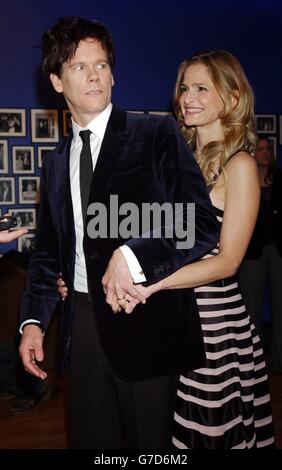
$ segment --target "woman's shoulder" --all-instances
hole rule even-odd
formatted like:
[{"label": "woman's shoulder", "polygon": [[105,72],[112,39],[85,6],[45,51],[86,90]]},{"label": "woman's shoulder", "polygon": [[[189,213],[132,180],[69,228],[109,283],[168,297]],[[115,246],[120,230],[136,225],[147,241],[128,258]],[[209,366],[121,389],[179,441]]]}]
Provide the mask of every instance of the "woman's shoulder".
[{"label": "woman's shoulder", "polygon": [[225,166],[227,173],[232,172],[236,170],[238,171],[243,169],[244,170],[248,171],[248,169],[253,170],[255,169],[257,172],[257,164],[255,159],[251,154],[244,150],[239,150],[230,157],[227,162]]},{"label": "woman's shoulder", "polygon": [[242,188],[246,187],[251,188],[254,192],[255,188],[259,188],[259,176],[257,164],[255,158],[251,156],[248,152],[244,151],[240,151],[227,163],[226,168],[227,179],[226,180],[226,189],[229,189],[238,193],[238,188]]}]

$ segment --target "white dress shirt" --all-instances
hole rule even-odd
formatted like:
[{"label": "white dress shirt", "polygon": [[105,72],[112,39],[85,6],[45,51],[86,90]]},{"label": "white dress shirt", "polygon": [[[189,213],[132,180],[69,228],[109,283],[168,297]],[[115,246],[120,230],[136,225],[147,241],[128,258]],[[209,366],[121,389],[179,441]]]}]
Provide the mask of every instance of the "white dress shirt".
[{"label": "white dress shirt", "polygon": [[[88,124],[86,128],[81,128],[72,120],[73,139],[71,144],[70,153],[70,180],[72,200],[74,216],[76,240],[75,267],[74,286],[76,291],[87,293],[88,291],[86,267],[83,246],[84,229],[83,224],[81,207],[80,186],[79,169],[80,159],[80,155],[82,148],[82,141],[79,135],[80,130],[88,129],[91,131],[90,140],[91,154],[92,152],[93,172],[95,168],[108,121],[112,110],[111,102],[102,113],[101,113]],[[134,282],[137,283],[144,282],[146,279],[143,273],[139,262],[130,248],[124,245],[121,249],[125,257]]]},{"label": "white dress shirt", "polygon": [[88,291],[85,258],[83,248],[84,229],[82,215],[80,189],[80,156],[82,148],[82,140],[79,135],[79,131],[88,129],[91,131],[90,140],[90,145],[92,157],[93,171],[94,172],[104,136],[106,128],[112,109],[112,104],[110,103],[103,111],[89,123],[86,128],[82,128],[79,126],[72,120],[73,139],[71,144],[70,153],[70,182],[74,219],[76,240],[75,257],[75,264],[74,287],[76,291],[87,293]]}]

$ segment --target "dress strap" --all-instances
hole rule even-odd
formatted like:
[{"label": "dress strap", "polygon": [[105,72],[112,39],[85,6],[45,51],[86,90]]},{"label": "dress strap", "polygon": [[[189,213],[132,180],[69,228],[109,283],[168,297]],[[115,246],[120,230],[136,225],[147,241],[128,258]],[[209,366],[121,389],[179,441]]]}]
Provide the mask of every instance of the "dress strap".
[{"label": "dress strap", "polygon": [[[220,176],[222,172],[221,168],[216,176],[215,174],[215,176],[212,182],[208,185],[207,186],[208,193],[210,193],[212,191],[213,187],[215,184],[217,180]],[[231,155],[226,162],[224,166],[226,166],[226,165],[230,160],[232,158],[237,154],[242,151],[249,153],[247,149],[242,148],[237,150],[232,154]]]},{"label": "dress strap", "polygon": [[226,165],[230,160],[232,158],[237,154],[240,152],[244,151],[245,152],[249,153],[250,152],[246,149],[243,148],[241,149],[236,150],[233,154],[232,153],[226,162],[224,166],[226,166]]}]

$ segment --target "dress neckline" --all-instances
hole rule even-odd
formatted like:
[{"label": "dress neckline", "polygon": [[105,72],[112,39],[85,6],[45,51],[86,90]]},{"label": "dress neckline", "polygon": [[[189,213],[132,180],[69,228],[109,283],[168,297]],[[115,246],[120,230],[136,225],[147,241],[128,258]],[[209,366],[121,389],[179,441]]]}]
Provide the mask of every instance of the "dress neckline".
[{"label": "dress neckline", "polygon": [[217,214],[222,216],[224,214],[224,210],[219,208],[220,207],[218,207],[214,205],[213,204],[213,208],[214,208],[216,213],[219,213]]}]

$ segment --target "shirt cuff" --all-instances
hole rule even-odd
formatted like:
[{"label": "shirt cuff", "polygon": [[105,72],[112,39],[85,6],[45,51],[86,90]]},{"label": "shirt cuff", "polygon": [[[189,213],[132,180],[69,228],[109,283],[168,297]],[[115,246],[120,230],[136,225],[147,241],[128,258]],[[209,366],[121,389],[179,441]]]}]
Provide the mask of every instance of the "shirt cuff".
[{"label": "shirt cuff", "polygon": [[126,245],[123,245],[118,248],[122,251],[122,252],[125,258],[132,277],[135,284],[146,282],[146,278],[140,265],[137,258],[136,257],[132,250]]},{"label": "shirt cuff", "polygon": [[33,319],[29,319],[25,321],[20,325],[19,333],[20,331],[20,334],[23,334],[23,327],[27,324],[31,323],[32,324],[41,324],[41,322],[37,320]]}]

